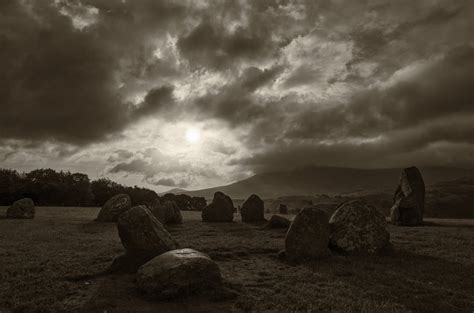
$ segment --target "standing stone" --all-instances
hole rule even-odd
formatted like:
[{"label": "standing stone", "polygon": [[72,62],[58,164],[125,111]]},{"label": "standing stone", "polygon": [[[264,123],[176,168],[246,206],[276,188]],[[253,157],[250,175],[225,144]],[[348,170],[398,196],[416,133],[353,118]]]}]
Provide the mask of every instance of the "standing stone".
[{"label": "standing stone", "polygon": [[163,205],[164,214],[165,218],[165,223],[168,224],[178,224],[182,223],[182,217],[181,212],[175,201],[166,201]]},{"label": "standing stone", "polygon": [[165,223],[166,225],[166,219],[165,212],[163,206],[160,202],[159,199],[154,199],[147,207],[157,220],[164,225]]},{"label": "standing stone", "polygon": [[265,220],[264,215],[264,203],[262,199],[258,195],[252,194],[243,204],[241,210],[242,222],[259,222]]},{"label": "standing stone", "polygon": [[131,208],[131,200],[129,195],[125,194],[117,194],[109,199],[103,206],[98,215],[95,221],[102,222],[116,222],[121,214],[125,212]]},{"label": "standing stone", "polygon": [[284,204],[279,204],[279,214],[288,214],[288,209],[286,205]]},{"label": "standing stone", "polygon": [[285,217],[278,215],[272,215],[272,216],[269,221],[268,226],[270,228],[289,228],[291,224],[291,221]]},{"label": "standing stone", "polygon": [[192,249],[181,249],[170,251],[162,254],[141,266],[137,274],[137,285],[145,294],[151,298],[158,299],[167,299],[181,297],[194,293],[215,289],[221,286],[222,280],[219,268],[217,264],[211,260],[209,256],[205,254]]},{"label": "standing stone", "polygon": [[328,242],[329,244],[329,229],[328,216],[325,211],[309,207],[305,207],[295,217],[286,235],[285,241],[286,257],[291,261],[298,261],[306,259],[318,259],[329,255]]},{"label": "standing stone", "polygon": [[175,201],[168,200],[162,205],[158,199],[155,199],[151,204],[147,206],[154,216],[163,224],[178,224],[182,223],[182,215],[180,210]]},{"label": "standing stone", "polygon": [[120,239],[126,251],[125,255],[117,258],[112,266],[113,269],[118,270],[122,268],[127,268],[127,271],[132,271],[137,269],[141,265],[145,263],[154,257],[170,250],[178,248],[178,244],[171,236],[163,226],[144,205],[134,207],[121,215],[118,220],[117,226]]},{"label": "standing stone", "polygon": [[421,225],[423,222],[423,217],[425,198],[425,185],[420,171],[415,167],[408,168],[405,168],[402,173],[400,178],[400,182],[394,194],[393,205],[391,209],[391,222],[397,225],[412,226]]},{"label": "standing stone", "polygon": [[7,210],[6,212],[6,216],[7,218],[16,219],[33,219],[35,215],[35,208],[33,200],[29,198],[24,198],[14,202]]},{"label": "standing stone", "polygon": [[202,214],[202,220],[205,222],[232,222],[233,220],[234,207],[232,199],[228,196],[223,193],[218,191],[214,195],[212,202],[203,209]]},{"label": "standing stone", "polygon": [[390,236],[386,228],[386,223],[385,216],[374,207],[361,200],[353,200],[342,204],[335,212],[330,219],[330,246],[336,250],[349,254],[376,254],[382,252],[390,247]]}]

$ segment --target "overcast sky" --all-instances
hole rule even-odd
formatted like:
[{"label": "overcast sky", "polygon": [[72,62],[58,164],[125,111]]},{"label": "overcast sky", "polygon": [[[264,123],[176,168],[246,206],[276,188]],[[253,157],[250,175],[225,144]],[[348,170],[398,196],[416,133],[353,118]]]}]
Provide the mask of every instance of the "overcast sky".
[{"label": "overcast sky", "polygon": [[194,189],[230,183],[256,173],[310,165],[360,167],[445,166],[474,167],[474,0],[382,0],[232,1],[84,0],[70,1],[0,0],[0,166],[24,170],[47,167],[88,173],[92,178],[107,177],[125,184],[138,184],[161,191],[176,187]]}]

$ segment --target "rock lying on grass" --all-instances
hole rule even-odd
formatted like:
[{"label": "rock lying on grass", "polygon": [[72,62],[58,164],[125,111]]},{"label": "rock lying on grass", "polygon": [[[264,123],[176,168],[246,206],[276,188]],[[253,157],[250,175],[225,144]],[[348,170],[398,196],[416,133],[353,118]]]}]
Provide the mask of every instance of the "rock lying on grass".
[{"label": "rock lying on grass", "polygon": [[289,228],[291,224],[291,221],[288,219],[282,216],[278,215],[272,215],[268,223],[268,227],[271,228]]},{"label": "rock lying on grass", "polygon": [[390,236],[386,228],[385,216],[374,207],[361,200],[354,200],[342,204],[331,217],[330,222],[330,246],[338,251],[349,254],[376,254],[387,250],[390,246]]},{"label": "rock lying on grass", "polygon": [[125,255],[119,257],[115,259],[111,267],[111,271],[120,271],[133,272],[137,270],[139,266],[145,263],[154,257],[163,253],[178,248],[177,243],[163,226],[145,206],[136,206],[122,214],[119,218],[117,225],[119,237],[126,251]]},{"label": "rock lying on grass", "polygon": [[209,256],[205,254],[192,249],[181,249],[170,251],[162,254],[141,266],[137,274],[137,282],[138,286],[149,298],[158,299],[167,299],[180,297],[199,292],[203,292],[213,290],[220,288],[222,284],[222,280],[219,268],[217,264],[211,260]]},{"label": "rock lying on grass", "polygon": [[264,215],[264,203],[262,199],[256,194],[252,194],[243,204],[241,210],[242,222],[260,222],[265,220]]},{"label": "rock lying on grass", "polygon": [[205,222],[232,222],[233,220],[234,207],[232,199],[228,196],[223,193],[218,191],[214,195],[213,201],[202,210],[202,220]]},{"label": "rock lying on grass", "polygon": [[391,209],[391,222],[397,225],[412,226],[421,225],[423,222],[423,216],[425,197],[425,185],[420,171],[415,167],[410,167],[403,170],[401,175],[399,184],[395,192],[393,205]]},{"label": "rock lying on grass", "polygon": [[308,207],[301,210],[295,217],[286,235],[285,242],[285,246],[286,258],[291,261],[299,261],[307,259],[318,259],[329,255],[328,242],[329,244],[329,226],[327,213],[319,209]]},{"label": "rock lying on grass", "polygon": [[7,218],[16,219],[33,219],[35,215],[35,208],[33,200],[29,198],[24,198],[14,202],[7,210],[6,212],[6,216]]},{"label": "rock lying on grass", "polygon": [[132,208],[131,207],[131,200],[129,195],[125,194],[117,194],[111,198],[104,204],[99,213],[95,221],[102,222],[116,222],[121,214]]}]

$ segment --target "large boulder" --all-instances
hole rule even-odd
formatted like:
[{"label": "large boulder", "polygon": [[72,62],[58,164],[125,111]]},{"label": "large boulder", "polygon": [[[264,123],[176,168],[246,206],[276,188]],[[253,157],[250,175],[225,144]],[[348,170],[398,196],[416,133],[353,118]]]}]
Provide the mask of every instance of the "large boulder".
[{"label": "large boulder", "polygon": [[132,208],[131,207],[131,200],[129,195],[125,194],[117,194],[109,199],[102,207],[95,221],[102,222],[116,222],[121,214]]},{"label": "large boulder", "polygon": [[401,175],[399,184],[394,194],[393,205],[391,209],[391,222],[397,225],[412,226],[421,225],[423,221],[423,216],[425,200],[425,185],[420,171],[415,167],[410,167],[403,170]]},{"label": "large boulder", "polygon": [[361,200],[353,200],[341,204],[331,217],[330,222],[330,246],[338,251],[349,254],[376,254],[384,251],[390,247],[390,236],[386,228],[386,223],[385,216],[374,207]]},{"label": "large boulder", "polygon": [[283,204],[279,204],[279,214],[288,214],[288,209],[287,205]]},{"label": "large boulder", "polygon": [[252,194],[243,204],[241,210],[242,222],[259,222],[265,220],[264,215],[264,203],[262,199],[256,194]]},{"label": "large boulder", "polygon": [[271,228],[289,228],[291,224],[291,221],[285,217],[278,215],[272,215],[268,223],[268,227]]},{"label": "large boulder", "polygon": [[7,218],[16,219],[33,219],[35,215],[35,208],[33,200],[29,198],[24,198],[14,202],[7,210],[6,212],[6,216]]},{"label": "large boulder", "polygon": [[329,255],[328,242],[329,244],[329,229],[328,216],[325,211],[309,207],[305,207],[295,217],[286,235],[285,242],[286,257],[291,261],[299,261],[307,259],[318,259]]},{"label": "large boulder", "polygon": [[233,214],[235,209],[231,198],[223,193],[218,191],[214,195],[212,202],[203,209],[202,214],[202,220],[205,222],[233,222]]},{"label": "large boulder", "polygon": [[168,251],[179,248],[177,243],[163,226],[145,206],[136,206],[122,214],[118,220],[117,227],[119,236],[126,251],[125,255],[115,259],[112,267],[118,270],[122,267],[128,269],[125,271],[132,271],[151,259],[156,256]]},{"label": "large boulder", "polygon": [[167,252],[160,255],[140,267],[137,276],[137,283],[139,288],[148,296],[155,299],[165,299],[181,297],[194,293],[219,288],[222,283],[222,279],[218,265],[210,259],[208,255],[192,249],[180,249]]}]

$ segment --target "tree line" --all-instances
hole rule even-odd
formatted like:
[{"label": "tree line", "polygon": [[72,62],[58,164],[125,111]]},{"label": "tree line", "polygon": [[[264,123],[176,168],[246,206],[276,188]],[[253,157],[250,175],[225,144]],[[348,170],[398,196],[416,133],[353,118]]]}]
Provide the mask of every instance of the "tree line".
[{"label": "tree line", "polygon": [[0,205],[5,206],[11,205],[16,200],[27,197],[32,199],[36,205],[43,206],[101,206],[109,199],[113,196],[120,193],[125,193],[130,196],[133,205],[148,204],[153,203],[157,198],[163,203],[169,200],[175,201],[181,210],[201,210],[206,204],[206,199],[199,197],[192,197],[185,195],[166,194],[160,198],[155,191],[149,189],[136,186],[131,187],[122,185],[107,178],[102,178],[90,181],[88,175],[81,173],[72,173],[68,171],[56,171],[52,169],[38,169],[25,173],[21,173],[15,170],[9,169],[0,169]]}]

